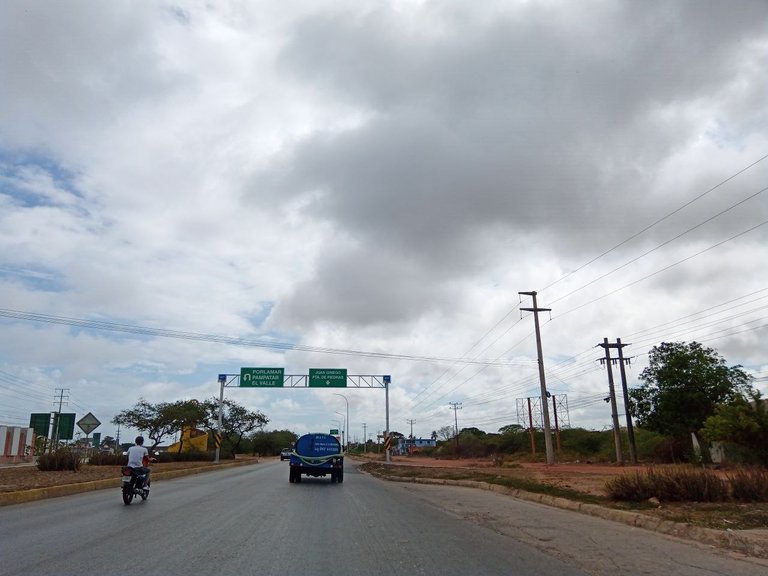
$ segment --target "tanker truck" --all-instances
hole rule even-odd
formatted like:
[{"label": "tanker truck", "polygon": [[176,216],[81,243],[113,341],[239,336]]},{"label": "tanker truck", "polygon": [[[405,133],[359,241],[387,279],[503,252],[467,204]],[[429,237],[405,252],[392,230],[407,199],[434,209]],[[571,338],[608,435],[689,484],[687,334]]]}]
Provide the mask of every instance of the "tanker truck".
[{"label": "tanker truck", "polygon": [[319,433],[302,435],[296,442],[290,457],[289,468],[289,483],[300,483],[302,475],[317,477],[329,475],[332,483],[343,483],[343,455],[340,442],[337,438],[329,434]]}]

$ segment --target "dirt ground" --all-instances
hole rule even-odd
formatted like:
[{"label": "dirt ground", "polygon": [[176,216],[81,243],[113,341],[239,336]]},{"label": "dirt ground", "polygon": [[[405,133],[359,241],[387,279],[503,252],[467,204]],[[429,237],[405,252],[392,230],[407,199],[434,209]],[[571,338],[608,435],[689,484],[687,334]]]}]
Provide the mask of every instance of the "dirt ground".
[{"label": "dirt ground", "polygon": [[493,470],[496,476],[524,476],[541,483],[599,496],[605,496],[604,486],[606,481],[619,475],[643,469],[642,466],[577,463],[558,463],[554,465],[524,462],[516,463],[512,466],[496,466],[489,458],[452,460],[414,456],[410,457],[393,457],[392,462],[401,465],[448,468],[487,471]]},{"label": "dirt ground", "polygon": [[[14,466],[0,468],[0,493],[78,483],[114,478],[117,484],[121,475],[120,466],[96,466],[84,465],[77,471],[40,471],[35,465],[16,465]],[[214,463],[198,462],[180,462],[178,463],[160,463],[151,465],[153,472],[159,472],[201,467],[214,466]]]}]

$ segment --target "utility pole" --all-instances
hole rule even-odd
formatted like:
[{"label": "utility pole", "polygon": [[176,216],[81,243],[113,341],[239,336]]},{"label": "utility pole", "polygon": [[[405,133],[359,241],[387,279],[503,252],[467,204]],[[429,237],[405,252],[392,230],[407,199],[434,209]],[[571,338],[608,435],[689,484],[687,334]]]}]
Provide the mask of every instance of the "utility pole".
[{"label": "utility pole", "polygon": [[411,447],[415,446],[415,440],[413,434],[413,424],[417,421],[413,419],[407,419],[406,422],[410,424],[410,441]]},{"label": "utility pole", "polygon": [[454,410],[455,422],[455,430],[456,446],[457,456],[459,449],[459,436],[457,418],[457,411],[462,408],[462,403],[458,402],[449,402],[449,406]]},{"label": "utility pole", "polygon": [[57,450],[60,436],[61,416],[62,405],[68,403],[63,400],[66,393],[68,399],[69,388],[55,388],[55,394],[58,394],[58,408],[55,414],[55,429],[53,432],[53,439],[51,445],[52,450]]},{"label": "utility pole", "polygon": [[533,303],[533,308],[521,308],[522,311],[528,311],[533,312],[534,316],[538,361],[541,395],[542,412],[544,423],[544,429],[546,453],[547,464],[554,465],[554,454],[551,435],[548,402],[549,394],[546,389],[546,384],[543,360],[543,356],[538,313],[542,311],[552,311],[548,308],[539,308],[537,305],[537,291],[531,291],[529,292],[519,292],[519,295],[528,295],[532,297]]},{"label": "utility pole", "polygon": [[364,432],[363,439],[363,453],[364,455],[367,451],[367,424],[363,423]]},{"label": "utility pole", "polygon": [[628,391],[626,375],[624,366],[631,363],[631,358],[624,359],[622,350],[624,346],[628,346],[630,344],[622,344],[620,338],[617,338],[618,358],[622,383],[627,430],[629,443],[630,457],[633,464],[638,464],[636,444],[632,420],[630,412],[628,398]]},{"label": "utility pole", "polygon": [[608,339],[604,337],[604,342],[598,345],[605,349],[605,359],[601,359],[601,363],[605,364],[607,368],[609,384],[609,397],[611,406],[616,458],[619,465],[624,465],[621,443],[620,430],[614,384],[612,369],[612,359],[610,353],[610,349],[616,346],[608,343]]},{"label": "utility pole", "polygon": [[557,446],[557,451],[560,452],[561,450],[561,441],[560,430],[558,420],[556,400],[556,395],[552,395],[553,414],[555,431]]}]

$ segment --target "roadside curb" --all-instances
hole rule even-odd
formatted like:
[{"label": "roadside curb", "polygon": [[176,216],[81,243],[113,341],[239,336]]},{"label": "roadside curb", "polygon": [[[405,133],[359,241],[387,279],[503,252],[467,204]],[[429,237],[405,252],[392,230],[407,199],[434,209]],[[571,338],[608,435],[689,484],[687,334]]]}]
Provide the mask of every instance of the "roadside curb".
[{"label": "roadside curb", "polygon": [[[45,499],[104,489],[119,488],[121,484],[120,476],[114,478],[56,486],[4,493],[0,493],[0,506],[12,505]],[[226,462],[215,466],[174,470],[162,472],[152,472],[151,479],[170,479],[230,468],[254,464],[258,463],[258,461]]]},{"label": "roadside curb", "polygon": [[755,532],[740,530],[720,530],[698,527],[656,518],[636,512],[607,508],[596,504],[584,503],[560,497],[534,493],[479,481],[418,478],[400,478],[384,476],[371,471],[364,471],[372,476],[389,481],[411,483],[456,486],[486,490],[528,501],[581,513],[629,525],[635,527],[734,551],[751,557],[768,559],[768,531]]}]

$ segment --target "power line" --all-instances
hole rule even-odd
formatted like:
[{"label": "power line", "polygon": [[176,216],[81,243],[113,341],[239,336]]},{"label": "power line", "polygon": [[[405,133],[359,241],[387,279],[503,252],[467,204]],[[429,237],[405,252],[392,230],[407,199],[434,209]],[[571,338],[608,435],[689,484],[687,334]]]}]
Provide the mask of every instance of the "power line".
[{"label": "power line", "polygon": [[416,361],[439,363],[448,362],[480,365],[503,366],[515,365],[515,362],[502,362],[463,358],[449,358],[339,349],[327,348],[281,342],[270,342],[229,337],[216,335],[146,327],[108,322],[64,317],[7,309],[0,309],[0,316],[22,320],[80,327],[83,328],[157,337],[216,343],[239,346],[330,354]]},{"label": "power line", "polygon": [[560,318],[575,311],[594,303],[659,274],[709,251],[768,224],[768,220],[760,223],[719,242],[686,257],[662,268],[648,274],[621,287],[608,292],[596,298],[564,312],[558,316]]},{"label": "power line", "polygon": [[644,228],[582,265],[543,288],[542,292],[583,269],[648,231],[686,208],[750,169],[758,164],[768,158],[768,153],[747,166],[717,184],[691,200],[683,204],[671,212],[660,218]]},{"label": "power line", "polygon": [[768,188],[766,187],[720,212],[667,240],[651,249],[628,261],[583,285],[553,300],[552,303],[558,302],[605,278],[626,267],[682,237],[708,223],[738,206],[765,192]]}]

